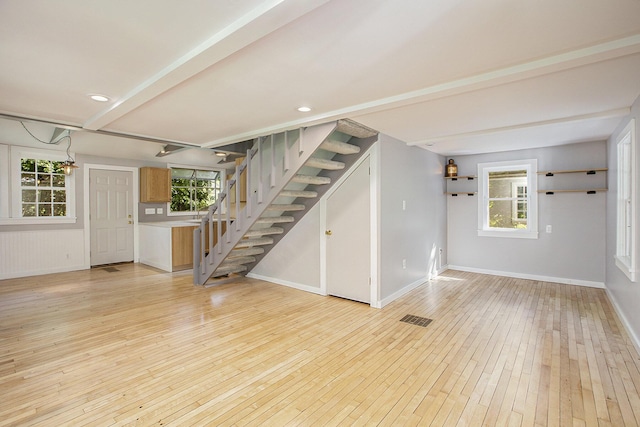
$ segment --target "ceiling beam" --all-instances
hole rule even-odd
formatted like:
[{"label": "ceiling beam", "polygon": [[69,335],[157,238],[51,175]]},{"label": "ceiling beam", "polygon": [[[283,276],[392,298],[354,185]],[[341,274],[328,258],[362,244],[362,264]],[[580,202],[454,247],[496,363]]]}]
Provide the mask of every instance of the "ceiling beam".
[{"label": "ceiling beam", "polygon": [[497,86],[526,79],[532,78],[634,54],[640,53],[640,33],[631,36],[547,57],[540,59],[495,70],[389,97],[379,99],[311,116],[293,121],[282,123],[245,133],[234,135],[202,144],[203,147],[211,147],[300,127],[312,125],[343,118],[350,118],[358,122],[358,117],[381,111],[429,101],[468,92]]},{"label": "ceiling beam", "polygon": [[541,121],[524,123],[510,126],[498,127],[494,128],[456,134],[440,136],[417,141],[408,142],[407,145],[411,146],[420,145],[430,146],[436,143],[454,139],[482,136],[517,130],[560,124],[589,120],[606,119],[616,117],[623,117],[629,114],[631,110],[628,106],[623,108],[609,110],[601,112],[571,116]]},{"label": "ceiling beam", "polygon": [[267,35],[328,2],[330,0],[266,0],[262,4],[212,36],[157,73],[141,83],[131,91],[108,108],[90,118],[83,124],[83,128],[97,130],[104,127],[183,82]]}]

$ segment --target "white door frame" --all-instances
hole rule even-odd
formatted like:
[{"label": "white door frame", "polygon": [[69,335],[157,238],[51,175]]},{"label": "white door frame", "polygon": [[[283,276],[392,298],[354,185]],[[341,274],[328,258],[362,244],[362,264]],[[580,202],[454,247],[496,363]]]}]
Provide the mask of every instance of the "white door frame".
[{"label": "white door frame", "polygon": [[378,194],[379,144],[374,144],[350,169],[348,173],[344,174],[319,201],[320,205],[320,292],[323,295],[327,295],[327,249],[325,231],[327,228],[327,200],[354,171],[369,157],[370,171],[369,189],[370,193],[370,278],[371,282],[370,289],[370,306],[376,308],[382,308],[380,299],[378,259],[378,249],[379,243],[378,234]]},{"label": "white door frame", "polygon": [[133,218],[134,226],[133,230],[134,246],[134,262],[139,262],[139,237],[138,218],[139,196],[139,169],[136,167],[130,167],[110,165],[92,164],[85,164],[83,171],[83,185],[84,201],[83,205],[84,235],[84,267],[87,269],[91,268],[90,251],[91,245],[90,234],[91,236],[90,223],[90,170],[94,169],[132,172],[132,182],[133,190],[132,194],[133,200]]}]

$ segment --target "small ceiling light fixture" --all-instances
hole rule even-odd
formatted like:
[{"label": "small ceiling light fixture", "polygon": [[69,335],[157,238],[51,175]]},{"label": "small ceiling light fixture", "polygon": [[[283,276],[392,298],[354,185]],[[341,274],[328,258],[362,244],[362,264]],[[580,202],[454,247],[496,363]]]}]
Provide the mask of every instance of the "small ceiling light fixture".
[{"label": "small ceiling light fixture", "polygon": [[109,98],[106,96],[98,94],[92,94],[90,95],[89,95],[92,100],[99,102],[105,102],[109,101]]},{"label": "small ceiling light fixture", "polygon": [[302,112],[309,112],[311,111],[311,107],[307,106],[301,106],[297,108],[297,111]]}]

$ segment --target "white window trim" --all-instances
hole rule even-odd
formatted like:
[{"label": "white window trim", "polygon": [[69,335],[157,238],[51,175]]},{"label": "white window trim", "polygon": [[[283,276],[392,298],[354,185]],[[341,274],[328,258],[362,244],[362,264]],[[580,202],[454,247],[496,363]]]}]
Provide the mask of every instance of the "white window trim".
[{"label": "white window trim", "polygon": [[9,175],[10,165],[9,146],[7,145],[0,144],[0,222],[9,217],[9,203],[10,198],[9,183]]},{"label": "white window trim", "polygon": [[[538,233],[537,182],[537,159],[483,163],[479,163],[477,175],[479,177],[478,198],[478,236],[485,237],[492,237],[538,239]],[[527,229],[490,228],[488,225],[489,210],[489,197],[488,190],[489,172],[494,172],[521,169],[527,170],[527,203],[528,213]]]},{"label": "white window trim", "polygon": [[[75,180],[75,174],[70,176],[65,176],[66,183],[67,213],[66,217],[21,217],[21,177],[20,162],[21,158],[38,158],[56,161],[65,161],[67,157],[66,153],[61,153],[56,151],[23,147],[19,146],[10,146],[10,163],[9,167],[11,179],[10,180],[11,194],[12,192],[9,212],[11,216],[0,218],[0,225],[55,224],[61,224],[76,223]],[[74,153],[70,153],[72,157]]]},{"label": "white window trim", "polygon": [[[210,167],[189,165],[179,164],[174,164],[170,163],[172,164],[167,164],[167,168],[171,169],[174,168],[192,169],[201,170],[208,170],[213,171],[220,172],[221,176],[221,192],[224,191],[226,183],[226,169],[222,168],[216,168]],[[166,205],[166,210],[167,216],[192,216],[197,215],[202,216],[206,215],[207,211],[205,210],[199,211],[177,212],[172,212],[170,208],[172,202],[168,202]]]},{"label": "white window trim", "polygon": [[[517,191],[520,186],[519,184],[514,182],[513,184],[512,182],[512,198],[513,196],[512,205],[512,219],[511,217],[512,222],[524,222],[529,219],[524,219],[518,218],[518,206],[519,200],[518,195],[518,191]],[[528,207],[527,205],[527,209],[528,211]]]},{"label": "white window trim", "polygon": [[[637,206],[637,190],[636,179],[637,173],[636,150],[635,119],[631,119],[616,139],[617,159],[617,191],[616,214],[617,218],[616,225],[616,252],[614,256],[616,266],[625,274],[630,281],[634,282],[638,281],[637,241],[638,237],[638,232],[636,224]],[[621,154],[624,150],[624,144],[629,144],[630,172],[630,223],[629,256],[625,255],[627,247],[625,241],[627,234],[625,227],[625,218],[626,200],[621,190],[622,189],[624,180],[622,166],[623,161]]]}]

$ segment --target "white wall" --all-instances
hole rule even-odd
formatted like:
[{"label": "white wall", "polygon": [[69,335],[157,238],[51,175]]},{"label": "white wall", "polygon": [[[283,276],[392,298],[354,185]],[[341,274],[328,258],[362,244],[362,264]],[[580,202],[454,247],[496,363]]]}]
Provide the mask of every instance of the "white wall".
[{"label": "white wall", "polygon": [[[635,118],[636,124],[636,138],[640,137],[640,96],[633,105],[631,115],[621,123],[608,142],[609,191],[607,195],[607,213],[606,230],[607,234],[606,253],[606,285],[608,294],[631,335],[637,347],[640,347],[640,309],[640,283],[630,282],[623,272],[615,264],[614,258],[616,247],[617,189],[617,153],[616,140],[623,128],[627,125],[631,118]],[[640,166],[640,150],[636,150],[636,167]],[[640,174],[636,174],[636,188],[640,188]],[[640,225],[640,212],[636,212],[636,223]]]},{"label": "white wall", "polygon": [[[407,146],[405,143],[382,134],[379,143],[380,154],[379,159],[379,283],[382,306],[433,277],[441,268],[439,250],[443,251],[442,263],[446,265],[446,200],[444,194],[444,158],[421,148]],[[406,268],[403,268],[402,260],[406,260]],[[406,209],[402,210],[404,200]]]},{"label": "white wall", "polygon": [[[539,239],[525,239],[486,237],[478,237],[478,196],[460,195],[456,197],[448,196],[448,260],[450,268],[582,285],[604,287],[605,273],[605,220],[606,192],[589,195],[585,193],[557,193],[553,195],[540,194],[538,204]],[[477,175],[477,163],[511,160],[538,159],[538,171],[583,169],[607,167],[606,142],[590,142],[556,147],[467,156],[456,156],[455,161],[459,168],[459,175]],[[538,176],[539,189],[550,189],[555,187],[592,186],[598,188],[606,185],[607,180],[604,175],[589,176],[581,174],[550,177]],[[545,233],[547,224],[553,228],[551,233]],[[470,182],[476,188],[478,180]],[[470,185],[465,182],[456,185]]]},{"label": "white wall", "polygon": [[258,278],[312,292],[320,293],[320,206],[318,202],[283,238],[249,273],[249,277]]}]

